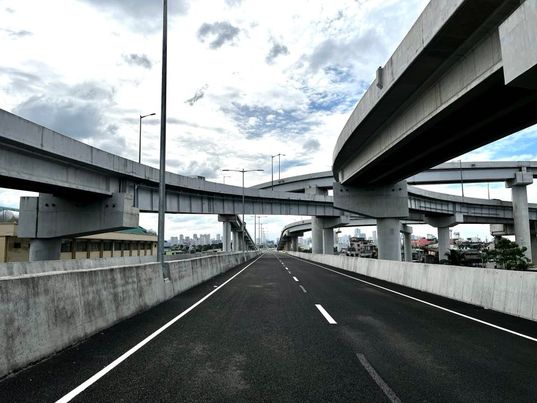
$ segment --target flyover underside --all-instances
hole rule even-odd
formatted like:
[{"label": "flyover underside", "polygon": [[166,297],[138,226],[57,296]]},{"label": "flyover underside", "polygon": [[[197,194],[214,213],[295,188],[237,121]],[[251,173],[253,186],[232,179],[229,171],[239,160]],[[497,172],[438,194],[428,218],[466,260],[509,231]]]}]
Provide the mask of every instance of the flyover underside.
[{"label": "flyover underside", "polygon": [[537,91],[520,88],[504,86],[503,70],[500,69],[456,101],[445,108],[400,141],[388,147],[378,148],[379,152],[372,162],[363,165],[346,183],[358,185],[392,183],[418,173],[464,153],[485,145],[531,125],[537,123]]},{"label": "flyover underside", "polygon": [[[282,215],[327,216],[339,216],[344,213],[340,210],[333,208],[331,202],[320,202],[296,200],[281,200],[265,198],[257,198],[245,197],[244,210],[241,197],[223,194],[196,193],[191,190],[182,190],[166,189],[167,203],[166,211],[170,213],[189,214],[239,214]],[[158,212],[158,189],[139,186],[136,192],[136,206],[143,212]]]}]

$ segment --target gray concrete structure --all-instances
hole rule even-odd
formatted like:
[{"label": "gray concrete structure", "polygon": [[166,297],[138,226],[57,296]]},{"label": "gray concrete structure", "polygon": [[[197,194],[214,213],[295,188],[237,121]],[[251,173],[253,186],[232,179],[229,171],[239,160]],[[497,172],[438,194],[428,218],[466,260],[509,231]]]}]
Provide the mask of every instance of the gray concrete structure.
[{"label": "gray concrete structure", "polygon": [[400,225],[399,219],[395,218],[377,218],[378,254],[379,259],[398,261],[401,261],[401,248]]},{"label": "gray concrete structure", "polygon": [[223,237],[222,235],[223,251],[226,252],[230,252],[231,250],[231,224],[228,222],[223,222]]},{"label": "gray concrete structure", "polygon": [[535,81],[534,28],[537,24],[533,2],[513,0],[488,1],[484,0],[432,0],[418,19],[359,102],[339,136],[333,153],[333,172],[339,183],[347,185],[391,184],[438,164],[536,123],[537,91],[526,82]]},{"label": "gray concrete structure", "polygon": [[401,227],[401,232],[403,235],[403,245],[404,257],[404,261],[411,262],[412,260],[412,252],[411,235],[413,231],[412,227],[406,224],[402,224]]},{"label": "gray concrete structure", "polygon": [[162,279],[161,263],[149,263],[93,269],[82,269],[75,271],[61,271],[5,277],[0,277],[0,323],[7,324],[0,333],[0,345],[2,349],[0,356],[0,377],[47,357],[97,332],[173,297],[236,266],[242,262],[257,256],[258,252],[213,255],[208,257],[165,262],[170,279]]},{"label": "gray concrete structure", "polygon": [[[4,187],[39,192],[65,198],[69,200],[102,200],[116,193],[127,194],[133,197],[135,207],[141,212],[156,212],[158,208],[158,194],[159,170],[100,150],[4,111],[0,110],[0,175]],[[239,214],[243,212],[242,197],[242,187],[221,184],[167,172],[166,176],[167,188],[167,212],[193,214]],[[245,188],[244,214],[340,216],[340,211],[334,209],[330,199],[320,195],[300,195]]]},{"label": "gray concrete structure", "polygon": [[323,253],[323,230],[322,219],[319,217],[312,217],[311,220],[312,253]]},{"label": "gray concrete structure", "polygon": [[516,174],[518,175],[512,180],[506,181],[506,186],[511,188],[514,222],[515,238],[519,246],[527,248],[525,254],[528,259],[532,260],[532,252],[530,231],[529,212],[528,208],[527,191],[526,186],[534,182],[532,175],[528,173],[525,170]]},{"label": "gray concrete structure", "polygon": [[[535,178],[537,177],[537,161],[476,161],[474,162],[449,162],[438,165],[406,178],[407,185],[455,184],[466,183],[481,183],[504,182],[515,178],[516,174],[524,169]],[[323,171],[279,179],[274,185],[274,191],[302,193],[308,188],[316,187],[326,192],[333,189],[334,179],[332,171]],[[271,182],[266,182],[251,187],[257,189],[271,189]]]}]

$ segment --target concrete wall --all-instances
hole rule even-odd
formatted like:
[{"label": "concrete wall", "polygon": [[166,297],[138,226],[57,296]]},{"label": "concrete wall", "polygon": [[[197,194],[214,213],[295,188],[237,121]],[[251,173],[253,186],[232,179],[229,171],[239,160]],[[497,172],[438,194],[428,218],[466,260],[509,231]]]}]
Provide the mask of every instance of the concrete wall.
[{"label": "concrete wall", "polygon": [[339,255],[324,255],[295,252],[288,252],[291,255],[398,284],[461,301],[527,319],[537,321],[537,272],[511,271],[504,270],[402,262],[372,259],[356,258]]},{"label": "concrete wall", "polygon": [[[170,270],[170,281],[164,281],[160,264],[150,263],[94,269],[85,269],[6,277],[0,278],[0,377],[40,360],[124,319],[143,311],[234,267],[242,262],[242,253],[230,253],[166,263]],[[259,252],[247,252],[246,260],[257,256]]]},{"label": "concrete wall", "polygon": [[[77,252],[78,259],[67,258],[64,260],[59,260],[28,262],[27,260],[22,262],[16,262],[0,263],[0,277],[42,273],[57,271],[65,271],[100,268],[115,266],[133,265],[145,263],[152,263],[156,262],[157,257],[149,255],[145,256],[126,256],[122,257],[118,256],[111,258],[110,257],[91,259],[87,259],[87,252]],[[203,257],[208,253],[198,253],[194,254],[169,255],[164,257],[167,261],[187,259],[197,257]],[[65,252],[70,255],[72,252]]]}]

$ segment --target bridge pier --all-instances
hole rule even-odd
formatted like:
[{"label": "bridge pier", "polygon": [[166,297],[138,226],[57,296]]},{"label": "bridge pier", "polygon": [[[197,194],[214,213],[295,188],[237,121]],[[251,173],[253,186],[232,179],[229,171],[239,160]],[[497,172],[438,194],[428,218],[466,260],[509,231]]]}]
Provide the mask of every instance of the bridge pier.
[{"label": "bridge pier", "polygon": [[401,261],[401,250],[400,227],[400,220],[397,218],[377,218],[378,246],[378,258],[380,259],[397,261]]},{"label": "bridge pier", "polygon": [[234,252],[240,251],[239,243],[239,239],[238,232],[236,231],[232,231],[232,236],[233,240],[232,243],[232,248]]},{"label": "bridge pier", "polygon": [[334,232],[333,228],[323,228],[322,232],[323,236],[323,254],[327,254],[332,255],[334,254]]},{"label": "bridge pier", "polygon": [[323,238],[322,217],[311,217],[312,237],[312,254],[319,254],[323,253]]},{"label": "bridge pier", "polygon": [[408,190],[406,180],[388,185],[364,186],[349,186],[334,182],[334,207],[364,215],[369,217],[373,217],[377,220],[378,246],[379,259],[401,261],[400,219],[408,217],[409,213],[408,204]]},{"label": "bridge pier", "polygon": [[61,238],[53,238],[49,239],[30,239],[29,258],[30,262],[38,261],[55,260],[60,260],[61,254]]},{"label": "bridge pier", "polygon": [[133,196],[125,193],[116,193],[109,197],[86,200],[73,200],[48,194],[40,193],[38,197],[21,197],[20,204],[20,218],[18,228],[18,236],[22,238],[30,238],[29,261],[48,260],[60,260],[61,246],[61,239],[119,230],[138,226],[138,218],[139,210],[133,207]]},{"label": "bridge pier", "polygon": [[529,217],[529,213],[527,195],[527,185],[532,184],[533,180],[532,174],[527,172],[525,167],[523,167],[521,172],[517,172],[514,179],[508,180],[506,183],[506,187],[511,189],[512,197],[513,215],[515,235],[515,242],[521,247],[527,247],[525,254],[528,259],[532,260],[532,250]]},{"label": "bridge pier", "polygon": [[404,223],[401,227],[401,232],[403,235],[403,243],[404,257],[404,261],[411,262],[412,260],[412,252],[411,235],[413,231],[412,227]]},{"label": "bridge pier", "polygon": [[297,252],[298,250],[298,237],[292,237],[291,239],[290,246],[290,250],[294,252]]},{"label": "bridge pier", "polygon": [[231,250],[231,223],[229,222],[223,222],[223,229],[222,244],[223,242],[222,248],[224,252],[230,252]]},{"label": "bridge pier", "polygon": [[424,221],[428,224],[437,228],[438,248],[438,253],[439,261],[443,259],[447,259],[446,253],[449,253],[450,247],[449,228],[465,221],[461,213],[457,213],[452,215],[442,216],[425,216]]}]

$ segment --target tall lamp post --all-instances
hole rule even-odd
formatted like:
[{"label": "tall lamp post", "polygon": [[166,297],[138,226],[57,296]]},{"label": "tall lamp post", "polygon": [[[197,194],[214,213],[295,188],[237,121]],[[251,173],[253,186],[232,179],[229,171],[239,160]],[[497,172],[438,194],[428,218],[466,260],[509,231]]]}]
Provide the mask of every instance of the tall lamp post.
[{"label": "tall lamp post", "polygon": [[[159,183],[159,200],[158,223],[158,252],[157,250],[158,259],[164,270],[164,242],[165,220],[166,198],[166,190],[165,175],[166,163],[165,159],[166,155],[166,119],[167,67],[167,0],[163,0],[163,30],[162,53],[162,66],[161,89],[161,111],[160,134],[160,160]],[[163,275],[167,278],[167,272]]]},{"label": "tall lamp post", "polygon": [[277,153],[279,154],[273,155],[271,157],[271,173],[272,171],[271,180],[271,190],[273,190],[274,173],[273,170],[273,161],[275,157],[278,157],[278,180],[280,180],[280,158],[281,156],[285,156],[285,154]]},{"label": "tall lamp post", "polygon": [[222,169],[222,172],[237,172],[242,173],[242,224],[241,222],[242,231],[243,243],[242,247],[243,255],[243,259],[245,256],[245,231],[244,212],[245,208],[244,179],[244,174],[247,172],[261,172],[264,170],[262,169],[257,169],[247,170],[243,169],[239,170],[235,169]]},{"label": "tall lamp post", "polygon": [[141,151],[142,133],[142,119],[147,117],[156,115],[156,113],[150,113],[152,114],[143,115],[139,115],[139,163],[141,163]]}]

